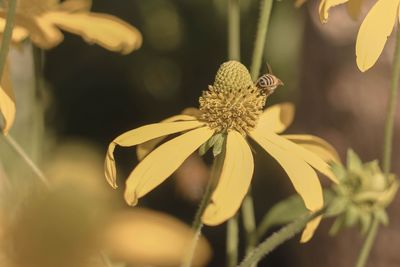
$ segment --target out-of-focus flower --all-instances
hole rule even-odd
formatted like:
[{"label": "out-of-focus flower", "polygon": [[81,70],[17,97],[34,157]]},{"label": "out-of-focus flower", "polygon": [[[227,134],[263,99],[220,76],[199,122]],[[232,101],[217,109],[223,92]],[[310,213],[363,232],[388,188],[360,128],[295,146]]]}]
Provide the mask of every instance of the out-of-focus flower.
[{"label": "out-of-focus flower", "polygon": [[[91,4],[91,0],[68,0],[60,3],[58,0],[19,0],[18,3],[15,23],[16,27],[13,33],[13,42],[19,42],[29,36],[33,43],[43,49],[49,49],[59,44],[64,39],[61,30],[63,30],[82,36],[86,42],[98,44],[109,50],[122,53],[127,54],[140,47],[142,42],[142,37],[139,31],[134,27],[116,17],[107,14],[90,12]],[[8,0],[3,1],[3,7],[0,11],[0,17],[1,25],[5,24],[5,17],[7,10]]]},{"label": "out-of-focus flower", "polygon": [[332,169],[340,183],[333,186],[333,196],[330,204],[328,207],[327,213],[338,217],[333,225],[330,232],[334,234],[344,227],[350,227],[359,224],[364,234],[369,228],[373,218],[376,217],[382,224],[388,224],[388,217],[385,210],[387,206],[391,203],[399,187],[399,183],[393,174],[386,176],[382,173],[377,161],[374,161],[363,164],[358,156],[350,149],[347,155],[347,168],[338,163],[334,163]]},{"label": "out-of-focus flower", "polygon": [[[19,0],[17,3],[17,10],[12,38],[12,43],[19,43],[28,38],[37,46],[44,49],[50,49],[62,42],[63,38],[62,30],[79,35],[88,43],[97,44],[111,51],[127,54],[139,48],[142,43],[142,35],[137,29],[124,21],[114,16],[106,14],[90,12],[91,4],[91,0],[68,0],[60,3],[58,0]],[[3,133],[6,133],[12,125],[15,117],[15,102],[10,83],[4,79],[9,79],[7,74],[4,73],[0,88],[0,112],[4,119],[3,128]],[[7,13],[8,0],[4,0],[0,6],[0,33],[3,32],[6,22],[5,18]]]},{"label": "out-of-focus flower", "polygon": [[[179,266],[186,254],[194,235],[194,233],[189,226],[172,217],[162,213],[140,208],[136,208],[130,211],[118,212],[113,218],[111,223],[106,230],[104,239],[105,251],[115,260],[126,262],[135,266],[153,266],[160,267]],[[195,266],[205,266],[211,257],[211,248],[207,241],[204,237],[200,237],[195,252],[192,264]]]},{"label": "out-of-focus flower", "polygon": [[[294,107],[287,103],[274,106],[263,112],[267,96],[264,91],[255,86],[246,67],[235,61],[230,61],[223,64],[218,71],[214,83],[200,98],[199,116],[177,115],[163,122],[144,126],[124,133],[110,143],[105,162],[106,179],[113,188],[117,188],[115,160],[113,154],[116,144],[125,147],[143,144],[139,147],[143,159],[131,173],[126,182],[125,199],[129,205],[136,205],[139,198],[151,191],[167,178],[196,150],[202,146],[203,152],[212,147],[215,155],[224,150],[225,156],[222,170],[209,204],[202,218],[203,222],[208,225],[218,225],[230,218],[237,212],[248,190],[253,174],[253,158],[250,147],[245,138],[248,135],[264,148],[266,152],[276,159],[286,172],[310,211],[315,211],[323,207],[322,189],[314,168],[336,181],[327,162],[338,158],[334,149],[320,138],[308,135],[290,135],[280,136],[276,133],[282,133],[292,121],[294,114]],[[302,236],[304,242],[310,239],[319,222],[320,218],[310,222]],[[185,133],[161,145],[157,149],[153,149],[165,136],[185,131]]]},{"label": "out-of-focus flower", "polygon": [[[363,72],[369,69],[375,64],[382,52],[388,38],[391,34],[397,22],[396,18],[398,18],[400,2],[399,0],[378,0],[368,13],[362,23],[357,36],[356,47],[356,60],[358,68]],[[357,18],[360,13],[362,2],[362,0],[321,0],[319,9],[321,22],[327,22],[330,8],[340,4],[346,3],[348,8],[349,13],[353,18]]]}]

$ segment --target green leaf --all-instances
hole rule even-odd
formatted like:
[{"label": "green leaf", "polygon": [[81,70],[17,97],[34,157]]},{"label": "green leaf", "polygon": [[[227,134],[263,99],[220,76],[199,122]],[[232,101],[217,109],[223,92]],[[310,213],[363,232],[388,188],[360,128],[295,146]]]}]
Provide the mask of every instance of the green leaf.
[{"label": "green leaf", "polygon": [[386,226],[389,224],[389,218],[387,213],[385,209],[378,209],[374,212],[374,216],[378,219],[378,221],[381,223]]}]

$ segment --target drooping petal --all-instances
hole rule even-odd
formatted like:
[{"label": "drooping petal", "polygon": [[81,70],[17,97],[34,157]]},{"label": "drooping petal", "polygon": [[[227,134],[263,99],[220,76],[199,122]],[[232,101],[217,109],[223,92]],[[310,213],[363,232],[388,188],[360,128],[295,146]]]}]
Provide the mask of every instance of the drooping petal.
[{"label": "drooping petal", "polygon": [[241,204],[248,190],[252,178],[254,165],[251,151],[249,146],[241,134],[235,131],[230,131],[228,134],[226,148],[226,154],[221,174],[216,188],[212,195],[211,202],[206,209],[202,219],[203,223],[210,225],[218,225],[235,215]]},{"label": "drooping petal", "polygon": [[41,17],[34,17],[17,14],[15,20],[16,25],[25,28],[29,33],[31,39],[34,44],[41,48],[46,49],[50,49],[56,46],[63,41],[63,35],[61,31],[52,23],[46,20]]},{"label": "drooping petal", "polygon": [[[319,7],[319,12],[320,20],[322,23],[326,23],[328,19],[329,15],[329,9],[340,4],[342,4],[348,2],[349,0],[321,0]],[[350,0],[351,1],[353,0]]]},{"label": "drooping petal", "polygon": [[330,162],[341,163],[340,158],[337,152],[332,145],[331,145],[326,141],[319,137],[311,135],[302,135],[298,134],[294,135],[281,135],[282,138],[285,138],[301,146],[305,149],[310,151],[316,154],[324,161],[328,163]]},{"label": "drooping petal", "polygon": [[159,123],[143,126],[127,132],[119,136],[110,143],[108,149],[105,161],[105,175],[108,182],[113,188],[117,188],[116,177],[116,171],[114,155],[113,153],[116,145],[127,147],[132,146],[143,143],[149,140],[163,136],[199,127],[205,124],[198,121],[182,121],[184,122]]},{"label": "drooping petal", "polygon": [[331,169],[329,164],[325,161],[316,153],[309,150],[304,147],[297,144],[283,137],[273,133],[266,132],[261,134],[272,143],[278,146],[289,154],[291,154],[308,163],[314,168],[331,179],[332,181],[336,183],[338,182]]},{"label": "drooping petal", "polygon": [[[14,25],[13,29],[12,38],[12,42],[15,43],[19,43],[28,38],[29,34],[28,30],[24,28],[17,25]],[[2,18],[0,13],[0,34],[1,36],[3,32],[5,27],[6,21],[3,17]]]},{"label": "drooping petal", "polygon": [[[323,208],[323,199],[322,188],[317,175],[313,169],[307,163],[296,156],[270,141],[265,135],[261,134],[256,131],[250,132],[250,136],[259,144],[274,158],[275,158],[285,171],[289,177],[293,184],[295,189],[302,198],[305,204],[306,208],[313,212]],[[312,229],[312,224],[308,230]],[[305,233],[306,237],[308,237]]]},{"label": "drooping petal", "polygon": [[123,54],[127,54],[141,47],[142,41],[142,35],[137,29],[117,17],[106,14],[98,13],[88,13],[84,12],[72,13],[53,11],[55,12],[48,12],[42,15],[43,18],[53,23],[64,30],[81,36],[87,43],[95,43],[111,51],[118,52]]},{"label": "drooping petal", "polygon": [[399,6],[399,0],[379,0],[370,10],[360,27],[357,38],[356,45],[356,59],[358,68],[363,72],[369,69],[375,64],[383,50],[386,42],[393,29],[395,22]]},{"label": "drooping petal", "polygon": [[63,11],[73,12],[84,11],[90,11],[90,10],[92,6],[92,0],[68,0],[61,2],[58,6],[58,10]]},{"label": "drooping petal", "polygon": [[287,129],[287,128],[292,122],[294,117],[295,109],[294,105],[290,103],[286,102],[286,103],[277,104],[270,107],[260,115],[256,127],[256,131],[263,132],[267,131],[271,132],[280,133]]},{"label": "drooping petal", "polygon": [[302,243],[308,242],[312,237],[315,231],[320,223],[322,216],[320,216],[316,218],[308,223],[303,231],[300,241]]},{"label": "drooping petal", "polygon": [[16,107],[15,102],[15,98],[13,93],[12,88],[8,64],[6,64],[4,69],[3,76],[1,80],[0,91],[0,112],[3,117],[4,124],[2,130],[4,134],[7,134],[13,123],[15,119]]},{"label": "drooping petal", "polygon": [[[141,160],[146,156],[159,144],[165,139],[165,136],[163,136],[146,142],[138,145],[136,151],[137,156],[138,160]],[[186,115],[176,115],[171,117],[170,117],[161,121],[160,123],[174,122],[177,121],[191,121],[196,120],[196,118],[192,116]]]},{"label": "drooping petal", "polygon": [[361,11],[363,0],[349,0],[351,1],[347,2],[347,11],[350,16],[355,20],[356,20],[359,18]]},{"label": "drooping petal", "polygon": [[138,165],[131,173],[126,181],[125,198],[126,202],[130,205],[136,205],[138,198],[142,197],[161,183],[167,178],[197,149],[213,135],[214,131],[206,127],[196,129],[192,130],[173,139],[163,144],[151,153],[142,161]]}]

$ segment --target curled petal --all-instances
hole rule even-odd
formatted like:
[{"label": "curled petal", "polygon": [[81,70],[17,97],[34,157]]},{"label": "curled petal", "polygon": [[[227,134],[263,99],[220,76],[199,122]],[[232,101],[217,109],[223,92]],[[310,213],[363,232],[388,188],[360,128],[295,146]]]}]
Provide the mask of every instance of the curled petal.
[{"label": "curled petal", "polygon": [[[137,148],[136,152],[138,160],[141,160],[146,156],[159,144],[165,139],[165,136],[157,138],[156,138],[138,145]],[[176,115],[161,121],[160,123],[165,123],[179,121],[191,121],[196,120],[196,118],[192,116],[186,115]]]},{"label": "curled petal", "polygon": [[314,168],[331,179],[333,182],[338,183],[337,179],[333,173],[329,164],[321,158],[318,154],[314,152],[315,150],[315,142],[313,146],[314,151],[306,149],[306,147],[297,144],[281,136],[277,135],[273,133],[263,133],[262,135],[272,143],[278,146],[289,154],[291,154],[297,157],[311,165]]},{"label": "curled petal", "polygon": [[213,135],[214,131],[205,126],[188,132],[177,137],[163,144],[151,153],[142,161],[138,165],[131,173],[126,181],[125,200],[130,205],[136,205],[138,199],[152,190],[172,174],[183,162],[187,158],[197,149]]},{"label": "curled petal", "polygon": [[[19,43],[28,38],[29,34],[28,30],[20,26],[16,25],[14,25],[13,29],[12,38],[12,42],[15,43]],[[1,35],[5,27],[6,21],[2,16],[1,12],[0,15],[0,35]]]},{"label": "curled petal", "polygon": [[92,6],[92,0],[67,0],[62,2],[61,2],[58,7],[59,10],[62,11],[74,12],[83,11],[90,11],[90,10]]},{"label": "curled petal", "polygon": [[[313,212],[323,208],[323,200],[322,187],[314,170],[304,161],[291,153],[292,152],[287,151],[271,141],[264,135],[256,131],[251,131],[250,136],[259,144],[274,158],[275,158],[285,171],[289,177],[296,190],[302,198],[305,204],[306,208]],[[308,233],[303,234],[305,235],[301,242],[306,242],[310,237]],[[315,229],[316,225],[310,225],[308,231]]]},{"label": "curled petal", "polygon": [[[319,12],[320,20],[322,23],[326,23],[328,19],[329,15],[329,12],[330,8],[334,7],[334,6],[348,2],[349,0],[321,0],[319,7]],[[353,0],[350,0],[351,1]]]},{"label": "curled petal", "polygon": [[252,154],[249,146],[241,134],[235,131],[230,131],[228,134],[226,148],[226,154],[221,174],[216,188],[212,195],[211,202],[206,209],[202,219],[203,223],[210,225],[218,225],[235,215],[241,204],[243,199],[248,191],[253,173],[254,164]]},{"label": "curled petal", "polygon": [[87,43],[95,43],[111,51],[118,52],[123,54],[127,54],[141,47],[142,41],[142,35],[137,29],[122,20],[110,15],[99,13],[88,13],[84,12],[72,13],[53,11],[55,12],[48,12],[42,15],[44,19],[53,23],[64,30],[81,36]]},{"label": "curled petal", "polygon": [[328,163],[331,162],[340,163],[341,161],[339,156],[337,152],[334,147],[327,142],[321,138],[316,136],[310,135],[281,135],[281,137],[285,138],[299,145],[305,149],[310,151],[314,153],[320,157],[324,161]]},{"label": "curled petal", "polygon": [[199,127],[205,124],[197,121],[184,121],[182,122],[160,123],[143,126],[127,132],[119,136],[110,143],[108,149],[105,161],[105,174],[106,178],[109,183],[113,188],[117,188],[116,177],[116,171],[114,153],[113,155],[116,145],[127,147],[132,146],[143,143],[152,139],[171,134]]},{"label": "curled petal", "polygon": [[356,45],[356,59],[358,68],[363,72],[369,69],[375,64],[383,50],[386,42],[394,27],[399,6],[399,0],[379,0],[370,10],[360,27],[357,38]]},{"label": "curled petal", "polygon": [[294,105],[290,103],[283,103],[281,104],[277,104],[270,107],[260,115],[257,125],[255,130],[262,132],[267,131],[271,132],[280,133],[287,129],[287,128],[292,122],[294,117],[295,109]]},{"label": "curled petal", "polygon": [[320,216],[307,223],[307,224],[301,236],[300,242],[303,243],[308,242],[312,237],[315,231],[320,223],[322,216]]},{"label": "curled petal", "polygon": [[6,64],[1,82],[0,89],[0,112],[3,117],[4,121],[3,129],[2,130],[4,134],[7,134],[15,119],[16,108],[14,94],[13,94],[8,64]]}]

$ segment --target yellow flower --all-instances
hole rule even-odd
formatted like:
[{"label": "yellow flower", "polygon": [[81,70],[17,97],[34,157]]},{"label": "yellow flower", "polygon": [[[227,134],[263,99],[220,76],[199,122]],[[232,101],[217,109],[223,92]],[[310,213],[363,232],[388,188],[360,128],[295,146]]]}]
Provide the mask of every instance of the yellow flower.
[{"label": "yellow flower", "polygon": [[[18,0],[17,11],[15,21],[15,27],[13,31],[13,42],[19,42],[29,37],[35,45],[44,49],[48,49],[56,46],[64,39],[61,30],[67,31],[82,36],[87,43],[95,43],[109,50],[122,53],[127,54],[140,47],[142,42],[142,37],[140,33],[136,28],[121,20],[113,16],[107,14],[90,12],[91,0],[68,0],[61,3],[57,0]],[[4,28],[5,22],[5,16],[7,12],[7,0],[4,0],[2,9],[0,7],[0,26],[1,32]]]},{"label": "yellow flower", "polygon": [[[397,20],[400,4],[400,0],[378,0],[369,12],[362,23],[358,33],[356,44],[356,59],[358,68],[363,72],[369,69],[375,64],[382,52],[388,38],[391,34]],[[332,7],[340,4],[347,3],[349,13],[352,17],[357,18],[360,12],[362,0],[321,0],[319,8],[321,22],[327,22],[330,7]]]},{"label": "yellow flower", "polygon": [[[90,12],[91,0],[68,0],[60,3],[58,0],[18,0],[17,5],[17,11],[15,19],[15,25],[13,29],[12,40],[13,43],[20,43],[29,37],[32,42],[39,47],[45,49],[49,49],[58,45],[64,39],[61,30],[67,31],[81,36],[86,42],[99,45],[111,51],[127,54],[139,48],[142,43],[142,37],[140,32],[136,28],[121,20],[113,16],[107,14]],[[15,102],[10,83],[4,79],[9,79],[8,74],[4,74],[0,89],[0,112],[4,120],[2,130],[5,135],[12,125],[15,117]],[[8,0],[4,0],[0,6],[0,33],[3,32],[6,22],[5,18],[7,13]]]},{"label": "yellow flower", "polygon": [[[291,135],[279,136],[278,134],[284,131],[292,121],[295,110],[291,104],[286,103],[273,106],[263,112],[266,99],[266,94],[255,86],[248,71],[240,62],[230,61],[223,64],[218,71],[214,84],[200,97],[199,117],[185,114],[174,116],[160,123],[152,124],[137,128],[120,135],[110,143],[105,162],[105,171],[107,180],[112,187],[117,188],[115,161],[113,153],[116,145],[127,147],[142,144],[137,154],[143,159],[131,173],[126,182],[125,199],[129,205],[136,205],[139,198],[151,191],[166,179],[182,164],[185,159],[213,136],[220,133],[226,134],[225,159],[218,183],[212,195],[211,200],[202,218],[203,223],[210,225],[219,225],[234,215],[240,207],[241,203],[249,188],[253,173],[253,155],[245,137],[250,136],[254,140],[268,153],[279,162],[290,178],[296,190],[302,197],[307,208],[311,211],[316,211],[323,206],[322,189],[314,168],[336,181],[327,162],[338,158],[334,149],[320,138],[309,135]],[[303,234],[302,241],[304,242],[310,239],[320,219],[320,217],[309,224]],[[181,135],[156,147],[165,136],[181,132],[186,132]]]}]

